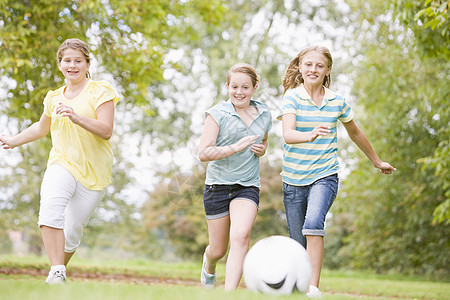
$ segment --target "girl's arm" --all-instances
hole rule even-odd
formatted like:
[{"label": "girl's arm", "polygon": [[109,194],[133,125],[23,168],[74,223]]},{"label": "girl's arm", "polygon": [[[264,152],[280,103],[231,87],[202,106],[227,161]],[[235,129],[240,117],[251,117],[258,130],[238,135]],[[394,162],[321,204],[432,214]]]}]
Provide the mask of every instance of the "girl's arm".
[{"label": "girl's arm", "polygon": [[261,157],[265,155],[268,144],[268,132],[266,132],[262,141],[261,144],[254,144],[251,146],[251,150],[256,156]]},{"label": "girl's arm", "polygon": [[95,135],[105,140],[109,140],[112,135],[114,122],[114,102],[111,100],[100,105],[96,110],[97,119],[93,119],[82,115],[76,114],[72,108],[61,103],[56,109],[56,113],[60,114],[64,117],[68,117],[72,122],[76,124]]},{"label": "girl's arm", "polygon": [[11,149],[25,144],[36,140],[47,135],[50,130],[51,123],[51,119],[43,113],[39,121],[34,123],[29,127],[20,133],[14,136],[10,136],[4,134],[0,136],[0,140],[1,144],[4,149]]},{"label": "girl's arm", "polygon": [[356,124],[353,120],[343,124],[351,139],[364,153],[368,158],[374,167],[378,168],[382,173],[386,174],[390,174],[396,169],[386,162],[381,161],[381,160],[376,153],[372,147],[369,141],[365,135]]},{"label": "girl's arm", "polygon": [[312,142],[320,135],[324,136],[332,131],[330,129],[327,125],[320,125],[316,127],[310,132],[301,132],[296,130],[296,114],[292,113],[286,113],[288,114],[283,114],[282,119],[282,123],[283,137],[286,144],[293,144],[309,142]]},{"label": "girl's arm", "polygon": [[249,146],[253,144],[259,136],[258,135],[252,136],[247,136],[243,137],[240,141],[235,144],[224,146],[216,146],[216,141],[220,130],[219,126],[213,118],[209,114],[205,121],[205,122],[198,149],[198,156],[201,162],[219,160],[230,156],[245,149]]}]

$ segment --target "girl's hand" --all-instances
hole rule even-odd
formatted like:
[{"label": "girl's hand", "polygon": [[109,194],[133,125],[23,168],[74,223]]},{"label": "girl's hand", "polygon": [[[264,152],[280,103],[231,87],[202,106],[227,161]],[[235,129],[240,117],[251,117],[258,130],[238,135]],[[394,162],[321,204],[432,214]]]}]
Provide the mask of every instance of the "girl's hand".
[{"label": "girl's hand", "polygon": [[62,103],[59,103],[59,105],[56,109],[56,113],[61,115],[63,117],[68,117],[73,123],[78,124],[79,116],[74,112],[73,108]]},{"label": "girl's hand", "polygon": [[381,170],[379,171],[384,174],[390,174],[394,171],[396,171],[396,168],[395,168],[388,163],[386,162],[382,162],[377,165],[375,165],[373,166]]},{"label": "girl's hand", "polygon": [[256,156],[261,157],[265,154],[266,150],[266,146],[262,144],[254,144],[251,146],[251,150]]},{"label": "girl's hand", "polygon": [[251,145],[255,143],[255,142],[259,137],[259,135],[249,135],[251,136],[246,136],[242,138],[235,144],[232,146],[235,147],[235,152],[240,152],[244,150]]},{"label": "girl's hand", "polygon": [[8,135],[2,134],[0,137],[0,142],[2,146],[3,149],[12,149],[16,146],[12,145],[12,140],[11,142],[12,137]]},{"label": "girl's hand", "polygon": [[312,142],[319,136],[325,136],[329,133],[331,133],[330,127],[326,125],[317,125],[310,133],[310,135],[308,139],[308,142]]}]

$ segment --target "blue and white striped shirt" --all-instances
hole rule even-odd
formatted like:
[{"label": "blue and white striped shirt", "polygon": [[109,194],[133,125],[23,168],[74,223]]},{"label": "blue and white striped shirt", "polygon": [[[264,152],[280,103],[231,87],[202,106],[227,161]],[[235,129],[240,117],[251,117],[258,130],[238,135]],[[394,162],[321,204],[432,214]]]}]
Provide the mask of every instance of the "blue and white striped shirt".
[{"label": "blue and white striped shirt", "polygon": [[310,132],[317,126],[321,124],[326,125],[330,127],[331,132],[325,136],[319,136],[312,142],[293,144],[284,144],[284,149],[282,169],[282,179],[285,183],[299,186],[308,185],[319,179],[338,172],[339,166],[337,155],[338,150],[337,145],[337,121],[339,120],[343,123],[350,122],[353,118],[353,111],[343,97],[324,87],[325,93],[321,107],[318,107],[312,100],[302,84],[298,87],[287,91],[283,98],[282,115],[292,113],[296,114],[296,130],[303,132]]}]

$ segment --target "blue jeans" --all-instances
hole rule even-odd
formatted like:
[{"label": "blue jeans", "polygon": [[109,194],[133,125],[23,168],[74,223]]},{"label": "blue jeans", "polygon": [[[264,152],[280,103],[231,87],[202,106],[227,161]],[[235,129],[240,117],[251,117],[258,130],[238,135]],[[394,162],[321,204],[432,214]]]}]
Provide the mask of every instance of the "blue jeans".
[{"label": "blue jeans", "polygon": [[305,236],[310,235],[325,236],[324,224],[326,215],[330,208],[337,194],[339,180],[337,174],[335,174],[319,179],[308,186],[296,186],[283,183],[283,200],[285,208],[289,232],[290,237],[299,242],[306,248],[306,240]]}]

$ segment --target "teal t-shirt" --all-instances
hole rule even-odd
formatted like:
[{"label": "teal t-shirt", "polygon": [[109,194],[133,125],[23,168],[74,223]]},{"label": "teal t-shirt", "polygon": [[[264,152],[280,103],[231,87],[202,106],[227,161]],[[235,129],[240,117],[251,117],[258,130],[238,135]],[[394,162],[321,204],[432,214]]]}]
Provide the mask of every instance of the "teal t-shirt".
[{"label": "teal t-shirt", "polygon": [[[272,127],[272,117],[268,106],[255,100],[250,100],[250,105],[255,106],[258,110],[258,115],[248,128],[237,112],[229,99],[228,101],[220,103],[214,106],[206,112],[216,121],[220,129],[216,142],[216,146],[225,146],[237,143],[242,137],[250,135],[258,135],[260,136],[255,143],[260,145],[265,135]],[[251,145],[244,150],[226,158],[219,160],[209,162],[207,167],[205,184],[211,185],[214,184],[239,184],[245,186],[253,186],[260,187],[259,157],[250,150]]]}]

